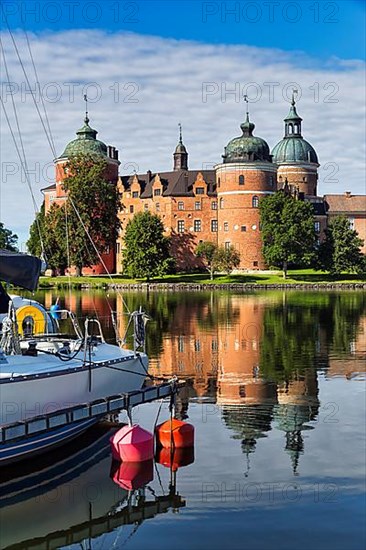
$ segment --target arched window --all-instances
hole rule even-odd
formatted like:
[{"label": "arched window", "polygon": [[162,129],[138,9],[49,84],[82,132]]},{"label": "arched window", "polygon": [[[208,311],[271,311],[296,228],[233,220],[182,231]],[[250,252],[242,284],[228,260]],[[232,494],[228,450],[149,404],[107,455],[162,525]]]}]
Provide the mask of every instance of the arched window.
[{"label": "arched window", "polygon": [[220,205],[220,209],[223,209],[224,205],[224,199],[222,198],[220,198],[219,205]]},{"label": "arched window", "polygon": [[244,175],[239,175],[239,185],[244,185]]},{"label": "arched window", "polygon": [[252,207],[254,208],[258,208],[259,204],[259,201],[258,196],[253,196],[252,201]]}]

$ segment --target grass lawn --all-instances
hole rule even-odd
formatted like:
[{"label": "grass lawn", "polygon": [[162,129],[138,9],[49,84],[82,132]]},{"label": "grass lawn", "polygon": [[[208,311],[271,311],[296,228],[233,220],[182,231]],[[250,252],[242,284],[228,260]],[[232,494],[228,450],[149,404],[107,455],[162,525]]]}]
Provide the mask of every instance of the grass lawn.
[{"label": "grass lawn", "polygon": [[[288,271],[288,278],[284,280],[280,271],[277,273],[270,272],[224,275],[216,275],[213,281],[210,280],[208,273],[184,273],[166,276],[152,279],[149,283],[206,284],[230,284],[234,283],[261,284],[296,284],[307,283],[324,284],[333,282],[342,283],[347,283],[366,282],[366,275],[348,274],[343,274],[337,277],[322,272],[318,272],[310,269]],[[73,288],[79,288],[82,286],[91,286],[97,288],[101,288],[111,284],[135,284],[146,283],[146,280],[140,279],[131,279],[122,275],[115,275],[112,280],[108,277],[104,276],[66,277],[40,277],[40,288],[61,287],[67,287],[70,281]]]}]

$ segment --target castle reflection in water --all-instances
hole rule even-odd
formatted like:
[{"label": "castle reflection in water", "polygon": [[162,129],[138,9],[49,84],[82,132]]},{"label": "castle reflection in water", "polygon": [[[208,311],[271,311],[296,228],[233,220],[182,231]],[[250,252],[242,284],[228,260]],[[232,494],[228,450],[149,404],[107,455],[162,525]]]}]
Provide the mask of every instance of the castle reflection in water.
[{"label": "castle reflection in water", "polygon": [[[299,458],[304,451],[303,431],[314,428],[319,412],[318,377],[344,376],[350,379],[365,370],[366,335],[366,299],[362,292],[268,292],[236,294],[219,292],[163,293],[124,293],[130,311],[141,305],[153,319],[148,326],[147,351],[150,357],[150,373],[159,377],[177,376],[188,380],[187,388],[180,394],[177,410],[181,418],[187,418],[190,399],[219,406],[224,421],[236,439],[240,439],[243,451],[247,456],[255,450],[258,440],[275,428],[283,431],[285,449],[291,460],[293,472],[297,473]],[[63,297],[65,305],[83,316],[97,313],[102,320],[108,337],[113,338],[112,325],[108,322],[111,310],[116,311],[120,333],[124,334],[127,321],[120,296],[103,292],[82,292]],[[50,306],[55,299],[55,293],[48,292],[45,305]]]}]

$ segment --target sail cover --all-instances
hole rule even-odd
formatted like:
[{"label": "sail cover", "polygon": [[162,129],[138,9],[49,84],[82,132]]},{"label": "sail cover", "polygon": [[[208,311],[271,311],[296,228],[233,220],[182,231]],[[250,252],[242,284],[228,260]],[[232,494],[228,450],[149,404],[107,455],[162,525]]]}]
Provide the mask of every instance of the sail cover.
[{"label": "sail cover", "polygon": [[32,291],[37,288],[38,281],[41,270],[42,262],[39,258],[32,256],[0,249],[0,280]]}]

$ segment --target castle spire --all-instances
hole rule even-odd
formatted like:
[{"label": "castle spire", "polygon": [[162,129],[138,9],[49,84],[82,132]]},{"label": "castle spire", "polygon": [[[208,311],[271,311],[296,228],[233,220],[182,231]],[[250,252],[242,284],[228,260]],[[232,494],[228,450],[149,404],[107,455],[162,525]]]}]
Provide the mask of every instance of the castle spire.
[{"label": "castle spire", "polygon": [[292,93],[290,110],[287,116],[284,120],[285,124],[285,138],[290,137],[301,137],[301,126],[302,118],[298,114],[296,108],[296,103],[295,98],[298,93],[298,89],[293,89]]},{"label": "castle spire", "polygon": [[174,170],[188,170],[188,153],[183,143],[182,138],[182,125],[179,121],[178,125],[179,129],[179,141],[176,147],[175,151],[173,155],[174,161]]},{"label": "castle spire", "polygon": [[85,116],[84,120],[85,124],[87,124],[89,123],[88,110],[88,101],[87,94],[84,94],[84,101],[86,102],[85,109]]}]

